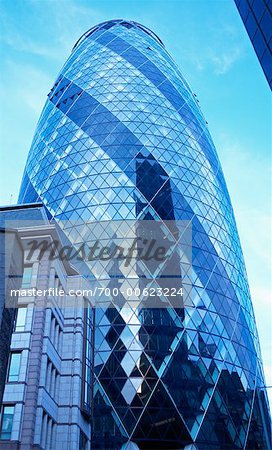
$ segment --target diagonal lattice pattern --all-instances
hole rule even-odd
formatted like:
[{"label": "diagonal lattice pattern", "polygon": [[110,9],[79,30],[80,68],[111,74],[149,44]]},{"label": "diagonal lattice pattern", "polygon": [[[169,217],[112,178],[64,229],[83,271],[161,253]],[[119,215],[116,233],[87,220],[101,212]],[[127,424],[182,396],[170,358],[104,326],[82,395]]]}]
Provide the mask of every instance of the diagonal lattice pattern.
[{"label": "diagonal lattice pattern", "polygon": [[19,201],[24,202],[42,201],[53,218],[64,224],[64,232],[77,248],[90,238],[81,226],[91,221],[132,219],[149,220],[187,220],[191,222],[193,233],[192,307],[180,312],[173,308],[139,311],[127,305],[114,308],[96,310],[94,414],[93,425],[93,449],[118,450],[127,442],[134,442],[141,448],[179,449],[193,443],[200,449],[221,449],[268,448],[269,416],[257,334],[243,258],[230,200],[218,157],[197,100],[180,71],[157,36],[139,24],[120,20],[107,22],[89,31],[78,41],[50,93],[37,127],[24,174]]}]

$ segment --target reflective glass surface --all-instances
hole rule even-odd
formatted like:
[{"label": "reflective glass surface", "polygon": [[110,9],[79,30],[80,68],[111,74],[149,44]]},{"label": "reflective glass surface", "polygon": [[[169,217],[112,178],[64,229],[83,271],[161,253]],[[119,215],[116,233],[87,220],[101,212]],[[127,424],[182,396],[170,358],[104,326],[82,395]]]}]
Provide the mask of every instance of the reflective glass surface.
[{"label": "reflective glass surface", "polygon": [[8,381],[11,382],[17,382],[19,378],[20,369],[21,353],[11,353],[10,360],[9,372]]},{"label": "reflective glass surface", "polygon": [[94,332],[93,334],[94,318],[94,311],[86,302],[84,312],[84,330],[83,361],[83,372],[82,376],[83,380],[82,395],[82,408],[85,414],[89,415],[90,417],[92,405],[93,383],[93,340]]},{"label": "reflective glass surface", "polygon": [[14,406],[8,405],[4,405],[2,408],[1,419],[0,440],[10,440],[12,431],[13,420],[14,412]]},{"label": "reflective glass surface", "polygon": [[272,89],[272,5],[271,0],[235,0],[235,2],[245,27],[253,46],[263,70],[271,89]]},{"label": "reflective glass surface", "polygon": [[77,248],[89,239],[82,231],[82,224],[88,221],[133,219],[146,220],[186,220],[191,222],[193,233],[192,306],[179,311],[174,308],[138,311],[127,305],[119,308],[96,309],[95,324],[93,449],[116,450],[129,441],[134,442],[141,448],[178,449],[193,443],[200,449],[232,449],[255,448],[269,448],[269,416],[258,339],[243,257],[230,199],[217,153],[195,95],[159,39],[146,29],[133,22],[110,21],[89,31],[78,41],[49,94],[37,127],[21,185],[20,202],[42,201],[53,219],[65,222],[64,232]]},{"label": "reflective glass surface", "polygon": [[32,266],[25,266],[24,268],[22,282],[22,286],[21,284],[22,289],[26,289],[30,287],[31,285],[32,270]]},{"label": "reflective glass surface", "polygon": [[22,307],[18,308],[16,322],[15,331],[24,331],[26,322],[27,306]]}]

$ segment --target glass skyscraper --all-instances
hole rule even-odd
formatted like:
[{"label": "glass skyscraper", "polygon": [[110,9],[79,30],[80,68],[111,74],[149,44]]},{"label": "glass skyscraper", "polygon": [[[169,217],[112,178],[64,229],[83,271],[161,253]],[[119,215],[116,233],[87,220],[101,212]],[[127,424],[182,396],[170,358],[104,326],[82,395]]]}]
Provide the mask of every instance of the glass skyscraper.
[{"label": "glass skyscraper", "polygon": [[236,5],[247,32],[256,53],[265,75],[271,89],[272,87],[272,4],[271,0],[235,0]]},{"label": "glass skyscraper", "polygon": [[82,231],[88,222],[108,220],[187,220],[192,225],[192,305],[181,311],[173,308],[138,311],[128,306],[95,310],[95,340],[92,438],[92,449],[132,449],[266,449],[270,448],[270,420],[257,332],[244,263],[231,203],[218,156],[196,97],[158,36],[144,26],[131,21],[115,20],[100,24],[84,34],[76,44],[50,92],[38,124],[27,162],[18,202],[30,203],[43,202],[50,218],[60,223],[68,239],[77,247],[88,241],[88,233]]}]

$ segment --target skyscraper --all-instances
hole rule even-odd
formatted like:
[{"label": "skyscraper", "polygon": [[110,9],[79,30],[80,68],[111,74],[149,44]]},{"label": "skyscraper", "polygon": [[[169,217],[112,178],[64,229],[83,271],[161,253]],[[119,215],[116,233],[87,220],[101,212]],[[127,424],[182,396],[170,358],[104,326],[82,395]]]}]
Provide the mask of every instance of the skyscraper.
[{"label": "skyscraper", "polygon": [[258,58],[270,87],[272,89],[272,6],[271,1],[261,0],[235,0],[236,5],[247,32]]},{"label": "skyscraper", "polygon": [[192,305],[179,312],[176,308],[136,310],[127,305],[108,309],[97,309],[95,313],[95,354],[94,365],[95,379],[93,406],[93,449],[113,450],[122,448],[159,449],[178,449],[193,445],[198,449],[269,448],[270,422],[258,338],[243,258],[230,199],[218,157],[196,97],[159,38],[146,27],[132,21],[114,20],[100,24],[84,34],[76,44],[49,94],[37,128],[27,162],[19,198],[20,202],[43,202],[50,217],[58,222],[76,249],[91,238],[85,229],[89,222],[108,220],[189,221],[192,227]]}]

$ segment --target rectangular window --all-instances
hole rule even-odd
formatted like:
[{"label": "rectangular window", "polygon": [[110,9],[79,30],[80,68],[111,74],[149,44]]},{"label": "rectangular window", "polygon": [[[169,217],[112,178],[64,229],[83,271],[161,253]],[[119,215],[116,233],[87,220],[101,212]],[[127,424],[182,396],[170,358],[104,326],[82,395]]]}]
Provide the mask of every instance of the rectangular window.
[{"label": "rectangular window", "polygon": [[19,380],[20,366],[21,357],[21,353],[11,353],[10,360],[9,371],[8,382],[16,382]]},{"label": "rectangular window", "polygon": [[86,436],[81,432],[80,433],[79,449],[80,450],[85,450],[87,449],[87,445],[88,441]]},{"label": "rectangular window", "polygon": [[56,438],[56,425],[53,421],[52,428],[52,432],[51,437],[50,448],[53,449],[55,448]]},{"label": "rectangular window", "polygon": [[41,444],[42,448],[46,448],[47,437],[47,433],[48,419],[49,419],[48,415],[44,412],[43,411],[42,424],[41,442]]},{"label": "rectangular window", "polygon": [[24,269],[23,273],[22,284],[21,288],[24,289],[30,288],[31,284],[32,272],[32,266],[25,266]]},{"label": "rectangular window", "polygon": [[27,307],[25,306],[23,307],[19,307],[18,309],[16,323],[15,331],[24,331],[26,322]]},{"label": "rectangular window", "polygon": [[89,303],[85,299],[84,316],[83,343],[82,371],[82,398],[81,405],[82,409],[85,414],[90,415],[91,413],[91,409],[93,390],[93,353],[94,313],[94,309],[90,307]]},{"label": "rectangular window", "polygon": [[2,440],[10,440],[11,438],[12,429],[14,413],[14,406],[3,405],[1,417],[0,438]]}]

